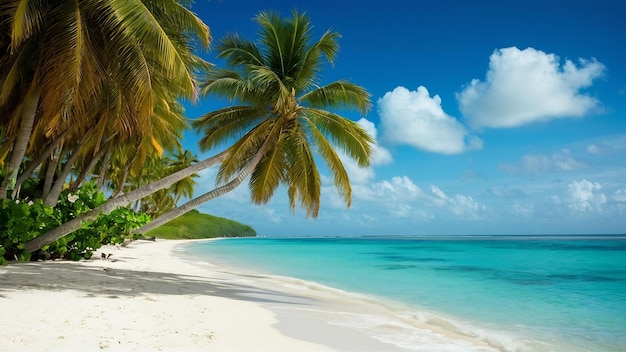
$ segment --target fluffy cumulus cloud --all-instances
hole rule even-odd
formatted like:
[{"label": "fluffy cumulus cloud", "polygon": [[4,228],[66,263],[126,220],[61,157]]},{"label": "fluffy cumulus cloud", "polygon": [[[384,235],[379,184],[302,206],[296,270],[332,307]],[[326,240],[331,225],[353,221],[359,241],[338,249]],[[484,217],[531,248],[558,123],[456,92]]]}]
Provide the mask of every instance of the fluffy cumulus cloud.
[{"label": "fluffy cumulus cloud", "polygon": [[480,218],[480,212],[486,210],[485,206],[478,203],[470,196],[458,194],[453,196],[447,196],[438,186],[431,185],[431,191],[430,198],[437,206],[447,208],[451,213],[457,216],[469,219],[476,219]]},{"label": "fluffy cumulus cloud", "polygon": [[430,97],[428,90],[421,85],[416,91],[411,91],[403,87],[398,87],[384,95],[378,102],[378,110],[381,121],[382,138],[393,143],[410,145],[426,151],[445,154],[455,154],[464,152],[471,149],[478,149],[482,148],[482,143],[477,137],[469,135],[465,127],[454,118],[446,114],[441,106],[441,98],[437,95]]},{"label": "fluffy cumulus cloud", "polygon": [[405,202],[403,203],[411,202],[418,199],[422,195],[422,191],[418,186],[414,184],[412,180],[406,176],[397,176],[389,180],[384,180],[367,185],[357,186],[355,189],[355,195],[365,200],[379,202],[377,201],[388,202]]},{"label": "fluffy cumulus cloud", "polygon": [[457,96],[461,111],[474,127],[506,128],[519,126],[535,122],[559,118],[581,117],[598,108],[600,104],[598,100],[581,92],[585,88],[591,86],[594,80],[603,75],[605,66],[594,59],[590,60],[579,59],[578,65],[568,59],[562,66],[558,56],[531,48],[520,50],[515,47],[496,50],[490,57],[489,69],[484,82],[477,79],[472,80]]},{"label": "fluffy cumulus cloud", "polygon": [[568,184],[569,205],[570,209],[579,212],[601,212],[603,206],[607,203],[607,199],[604,193],[601,192],[602,186],[596,182],[591,182],[585,179],[581,181],[574,181]]}]

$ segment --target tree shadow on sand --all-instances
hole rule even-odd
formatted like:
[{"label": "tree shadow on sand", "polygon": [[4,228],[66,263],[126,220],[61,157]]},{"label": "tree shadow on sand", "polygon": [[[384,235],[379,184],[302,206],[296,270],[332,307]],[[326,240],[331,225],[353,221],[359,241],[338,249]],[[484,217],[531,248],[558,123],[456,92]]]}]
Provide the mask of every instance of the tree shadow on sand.
[{"label": "tree shadow on sand", "polygon": [[306,305],[315,304],[314,299],[265,288],[260,288],[241,280],[230,280],[219,278],[211,278],[162,272],[139,271],[87,265],[74,265],[70,262],[38,262],[36,263],[16,263],[0,269],[0,298],[3,292],[30,289],[53,291],[73,290],[83,292],[88,296],[99,296],[129,298],[151,294],[168,295],[203,295],[214,296],[253,302],[264,302],[297,305]]}]

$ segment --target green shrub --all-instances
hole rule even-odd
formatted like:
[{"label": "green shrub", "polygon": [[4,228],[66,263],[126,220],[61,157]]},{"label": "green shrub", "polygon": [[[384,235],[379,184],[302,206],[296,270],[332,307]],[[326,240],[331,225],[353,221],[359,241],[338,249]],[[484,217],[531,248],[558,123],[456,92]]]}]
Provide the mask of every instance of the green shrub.
[{"label": "green shrub", "polygon": [[[0,205],[0,259],[0,264],[7,262],[3,258],[25,261],[31,260],[31,253],[24,250],[25,243],[55,227],[74,218],[80,214],[99,206],[105,202],[105,195],[92,183],[87,183],[73,193],[64,190],[56,207],[47,206],[39,199],[31,201],[3,199]],[[95,221],[83,225],[82,228],[44,247],[40,250],[32,253],[32,258],[51,259],[60,258],[76,260],[83,258],[89,259],[95,250],[106,244],[122,243],[132,230],[141,226],[150,221],[149,215],[139,214],[128,208],[119,208],[107,215],[101,214]]]}]

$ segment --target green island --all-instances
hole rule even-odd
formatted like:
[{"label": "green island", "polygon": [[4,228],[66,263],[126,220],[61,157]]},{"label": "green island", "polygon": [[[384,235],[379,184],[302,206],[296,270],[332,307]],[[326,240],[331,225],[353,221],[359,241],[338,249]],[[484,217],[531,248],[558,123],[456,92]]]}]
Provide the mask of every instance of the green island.
[{"label": "green island", "polygon": [[250,226],[228,219],[202,213],[196,210],[192,210],[172,220],[161,226],[146,233],[145,236],[166,239],[195,239],[224,237],[256,237],[256,231]]}]

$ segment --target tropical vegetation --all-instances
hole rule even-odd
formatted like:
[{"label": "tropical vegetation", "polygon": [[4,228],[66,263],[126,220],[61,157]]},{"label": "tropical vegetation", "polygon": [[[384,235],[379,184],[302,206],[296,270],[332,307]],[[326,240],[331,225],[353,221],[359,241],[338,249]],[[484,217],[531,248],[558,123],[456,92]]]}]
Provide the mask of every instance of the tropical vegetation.
[{"label": "tropical vegetation", "polygon": [[[207,48],[211,39],[208,27],[183,3],[173,0],[87,0],[83,1],[57,0],[8,0],[0,2],[0,197],[3,214],[18,215],[9,209],[14,205],[23,208],[25,204],[42,204],[47,207],[65,209],[60,203],[66,190],[75,192],[92,180],[112,198],[118,198],[124,191],[129,179],[146,173],[145,166],[159,164],[168,155],[180,154],[182,131],[187,127],[182,104],[184,99],[194,100],[197,96],[197,74],[209,68],[209,64],[196,54],[199,44]],[[63,236],[29,249],[27,244],[51,227],[40,226],[3,246],[4,255],[25,256],[36,249],[42,250]],[[89,212],[69,212],[70,216],[59,219],[55,224],[60,225]],[[104,202],[92,202],[93,207],[101,206]],[[82,224],[66,235],[83,228]],[[35,213],[49,213],[48,208]]]},{"label": "tropical vegetation", "polygon": [[[8,231],[0,234],[0,255],[28,259],[31,253],[52,257],[51,249],[66,246],[55,252],[70,258],[87,257],[95,247],[134,233],[143,233],[237,187],[248,178],[252,203],[265,204],[282,184],[286,189],[291,210],[299,203],[311,218],[319,215],[321,182],[315,154],[325,161],[335,185],[348,207],[351,203],[351,184],[336,147],[363,167],[369,164],[374,141],[358,124],[333,112],[340,109],[355,109],[364,114],[370,107],[370,96],[363,88],[343,80],[320,86],[319,75],[325,61],[332,64],[338,51],[337,32],[327,31],[316,41],[307,15],[294,11],[291,18],[281,18],[277,13],[261,12],[255,19],[262,31],[258,41],[248,41],[236,35],[226,36],[217,47],[218,56],[227,62],[224,69],[214,69],[196,53],[198,44],[206,48],[211,40],[208,27],[190,11],[188,2],[172,0],[8,0],[0,3],[0,200]],[[234,105],[205,114],[191,124],[203,134],[199,144],[204,151],[226,147],[203,162],[181,148],[182,131],[187,128],[182,101],[196,99],[199,94],[221,96]],[[181,199],[193,197],[194,173],[219,164],[216,188],[177,207]],[[124,228],[117,234],[94,236],[107,225],[108,218],[118,225],[109,228]],[[28,230],[16,235],[6,235],[26,221]],[[98,229],[90,235],[81,234],[92,227]],[[157,218],[143,227],[149,217]]]}]

